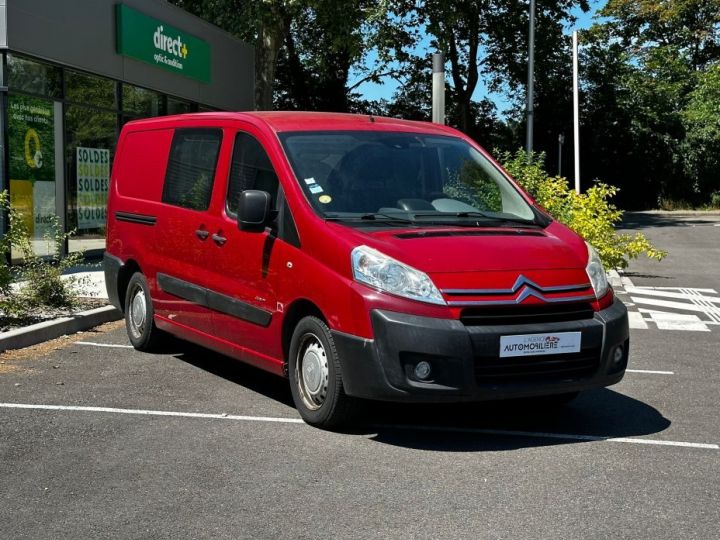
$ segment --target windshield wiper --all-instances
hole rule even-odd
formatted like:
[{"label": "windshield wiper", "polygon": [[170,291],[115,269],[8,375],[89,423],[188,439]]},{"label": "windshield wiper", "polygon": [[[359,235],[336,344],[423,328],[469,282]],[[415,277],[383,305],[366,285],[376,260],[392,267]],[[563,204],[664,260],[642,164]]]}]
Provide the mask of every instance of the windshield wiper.
[{"label": "windshield wiper", "polygon": [[406,224],[414,224],[413,220],[410,219],[383,213],[366,213],[366,214],[351,216],[326,216],[325,221],[377,221],[386,223],[388,222]]},{"label": "windshield wiper", "polygon": [[479,211],[462,211],[458,212],[413,213],[413,218],[448,217],[471,218],[481,218],[485,220],[506,222],[528,226],[539,226],[535,220],[530,220],[519,218],[514,218],[495,215]]}]

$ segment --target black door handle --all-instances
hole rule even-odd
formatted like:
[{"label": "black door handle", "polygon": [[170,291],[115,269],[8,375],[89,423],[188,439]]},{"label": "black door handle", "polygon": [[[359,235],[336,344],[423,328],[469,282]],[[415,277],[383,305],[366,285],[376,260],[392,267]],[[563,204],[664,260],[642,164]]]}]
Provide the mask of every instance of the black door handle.
[{"label": "black door handle", "polygon": [[227,238],[219,235],[220,234],[212,234],[212,239],[217,245],[221,246],[225,244],[227,240]]},{"label": "black door handle", "polygon": [[206,230],[202,229],[198,229],[194,232],[198,238],[202,240],[206,240],[208,238],[209,234],[210,233]]}]

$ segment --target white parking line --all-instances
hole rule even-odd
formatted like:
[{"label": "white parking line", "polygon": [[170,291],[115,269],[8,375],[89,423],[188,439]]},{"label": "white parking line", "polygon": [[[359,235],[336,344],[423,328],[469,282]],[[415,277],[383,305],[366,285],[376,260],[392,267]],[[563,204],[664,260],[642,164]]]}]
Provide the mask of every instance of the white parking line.
[{"label": "white parking line", "polygon": [[[651,445],[684,447],[701,449],[720,450],[720,446],[716,444],[636,438],[536,432],[475,428],[434,426],[390,425],[374,425],[373,428],[383,430],[391,429],[440,432],[466,434],[477,434],[550,439],[625,443]],[[200,413],[131,409],[103,407],[48,405],[38,404],[0,403],[0,408],[13,409],[27,409],[61,411],[93,412],[151,416],[164,416],[225,420],[297,424],[305,424],[300,418],[289,418],[235,415],[224,414]]]},{"label": "white parking line", "polygon": [[113,344],[98,343],[90,342],[78,341],[73,343],[77,344],[75,345],[91,346],[111,348],[128,348],[130,349],[135,348],[131,345]]},{"label": "white parking line", "polygon": [[649,374],[670,375],[674,375],[675,373],[671,371],[648,370],[631,369],[626,369],[626,372],[631,373],[642,373]]},{"label": "white parking line", "polygon": [[70,406],[52,405],[34,404],[0,403],[0,408],[21,409],[31,409],[65,411],[95,412],[120,414],[139,415],[180,417],[214,419],[266,422],[287,423],[304,423],[302,419],[296,418],[288,418],[253,416],[232,415],[221,413],[201,413],[151,410],[131,409],[104,407],[80,406]]},{"label": "white parking line", "polygon": [[648,329],[648,324],[644,319],[641,313],[636,311],[628,311],[629,325],[630,329]]}]

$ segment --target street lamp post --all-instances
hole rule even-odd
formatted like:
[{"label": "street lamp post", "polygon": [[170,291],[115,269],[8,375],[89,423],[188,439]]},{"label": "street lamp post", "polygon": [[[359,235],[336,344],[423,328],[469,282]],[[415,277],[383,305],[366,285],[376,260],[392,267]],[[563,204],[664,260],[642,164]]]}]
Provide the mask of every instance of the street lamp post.
[{"label": "street lamp post", "polygon": [[529,15],[529,35],[528,58],[528,72],[527,95],[527,132],[526,147],[528,162],[531,158],[533,149],[533,124],[534,102],[534,52],[535,30],[535,0],[530,0]]},{"label": "street lamp post", "polygon": [[579,85],[578,81],[579,77],[578,58],[578,32],[574,30],[572,35],[573,47],[573,94],[574,128],[574,177],[576,194],[580,194],[580,146],[579,117]]},{"label": "street lamp post", "polygon": [[561,177],[562,175],[562,148],[565,141],[565,137],[563,133],[560,133],[558,137],[558,176]]}]

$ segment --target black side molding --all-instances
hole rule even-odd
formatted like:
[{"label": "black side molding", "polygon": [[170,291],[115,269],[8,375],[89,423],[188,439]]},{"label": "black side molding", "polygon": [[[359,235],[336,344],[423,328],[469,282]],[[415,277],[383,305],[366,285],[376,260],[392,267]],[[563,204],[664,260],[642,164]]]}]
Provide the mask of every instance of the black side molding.
[{"label": "black side molding", "polygon": [[106,286],[109,302],[121,311],[124,311],[124,299],[119,298],[118,283],[119,276],[124,264],[122,260],[104,251],[103,258],[103,266]]},{"label": "black side molding", "polygon": [[178,297],[208,308],[249,322],[266,328],[270,323],[273,316],[270,312],[231,297],[162,273],[157,273],[157,280],[159,287],[165,292]]},{"label": "black side molding", "polygon": [[115,211],[115,216],[118,221],[122,221],[139,224],[153,226],[156,224],[157,219],[155,216],[140,214],[119,211]]}]

